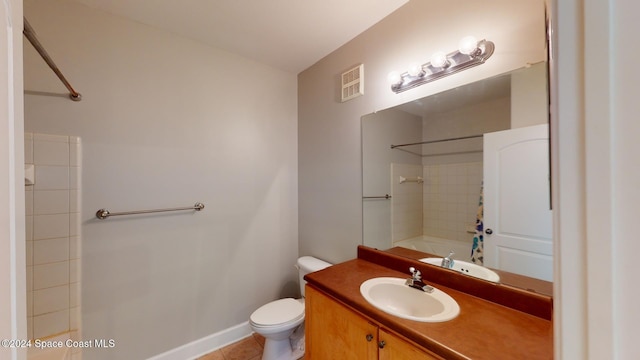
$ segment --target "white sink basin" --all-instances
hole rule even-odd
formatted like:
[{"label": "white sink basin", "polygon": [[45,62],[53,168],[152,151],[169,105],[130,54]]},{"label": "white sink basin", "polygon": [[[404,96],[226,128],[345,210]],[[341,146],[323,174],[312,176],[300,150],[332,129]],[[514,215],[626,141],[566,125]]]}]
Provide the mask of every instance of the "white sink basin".
[{"label": "white sink basin", "polygon": [[447,294],[438,289],[434,288],[431,293],[424,292],[420,290],[412,288],[405,284],[406,279],[387,277],[381,277],[368,280],[362,283],[360,288],[360,292],[369,303],[380,310],[392,315],[407,319],[423,322],[441,322],[450,320],[454,318],[459,314],[460,310],[459,306],[455,300]]},{"label": "white sink basin", "polygon": [[[497,283],[500,279],[499,275],[493,271],[485,267],[481,266],[468,262],[453,259],[453,265],[451,269],[467,275]],[[419,261],[438,266],[440,266],[443,258],[424,258],[419,260]]]}]

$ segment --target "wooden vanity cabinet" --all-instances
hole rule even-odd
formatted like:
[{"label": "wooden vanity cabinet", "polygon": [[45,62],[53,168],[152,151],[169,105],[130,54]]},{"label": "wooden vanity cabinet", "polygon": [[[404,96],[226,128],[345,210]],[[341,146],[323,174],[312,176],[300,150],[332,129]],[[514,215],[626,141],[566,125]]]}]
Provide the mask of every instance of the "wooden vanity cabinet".
[{"label": "wooden vanity cabinet", "polygon": [[312,287],[306,286],[305,292],[306,296],[305,333],[306,343],[305,360],[323,360],[327,359],[356,360],[373,360],[377,359],[386,360],[443,359],[416,346],[399,336],[394,334],[335,300]]},{"label": "wooden vanity cabinet", "polygon": [[379,355],[378,359],[383,360],[411,360],[416,359],[437,360],[442,358],[436,355],[418,347],[412,344],[400,337],[380,327],[378,334],[379,343],[382,342],[383,346],[379,351]]}]

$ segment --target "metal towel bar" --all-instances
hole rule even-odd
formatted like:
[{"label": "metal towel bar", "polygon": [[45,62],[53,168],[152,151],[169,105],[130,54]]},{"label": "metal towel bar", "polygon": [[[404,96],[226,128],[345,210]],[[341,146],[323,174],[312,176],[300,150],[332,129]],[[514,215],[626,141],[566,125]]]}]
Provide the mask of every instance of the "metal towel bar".
[{"label": "metal towel bar", "polygon": [[392,196],[390,195],[386,194],[383,196],[363,196],[363,199],[391,199]]},{"label": "metal towel bar", "polygon": [[175,211],[192,210],[201,211],[205,207],[203,203],[197,202],[194,206],[190,207],[170,208],[163,209],[143,210],[136,211],[120,212],[112,213],[105,209],[101,209],[96,212],[96,218],[103,220],[109,217],[114,216],[128,215],[141,214],[163,212]]}]

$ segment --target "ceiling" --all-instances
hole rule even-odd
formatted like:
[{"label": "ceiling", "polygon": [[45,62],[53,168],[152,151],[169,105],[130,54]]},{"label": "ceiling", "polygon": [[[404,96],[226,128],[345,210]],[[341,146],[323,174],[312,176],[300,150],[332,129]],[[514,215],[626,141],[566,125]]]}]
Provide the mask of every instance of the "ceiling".
[{"label": "ceiling", "polygon": [[451,111],[463,107],[481,103],[492,100],[510,96],[511,92],[511,73],[485,79],[448,90],[438,94],[433,95],[397,106],[399,109],[412,114],[423,117],[439,113]]},{"label": "ceiling", "polygon": [[186,0],[177,1],[173,0],[73,0],[87,6],[165,30],[243,56],[288,72],[299,73],[312,65],[370,27],[410,0]]}]

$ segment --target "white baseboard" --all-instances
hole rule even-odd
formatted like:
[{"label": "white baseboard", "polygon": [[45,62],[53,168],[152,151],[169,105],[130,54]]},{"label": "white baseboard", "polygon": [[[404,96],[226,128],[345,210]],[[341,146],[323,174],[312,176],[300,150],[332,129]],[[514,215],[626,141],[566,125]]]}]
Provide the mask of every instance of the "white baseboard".
[{"label": "white baseboard", "polygon": [[227,345],[252,335],[252,331],[248,322],[245,322],[186,344],[150,358],[147,360],[178,360],[193,359],[223,347]]}]

